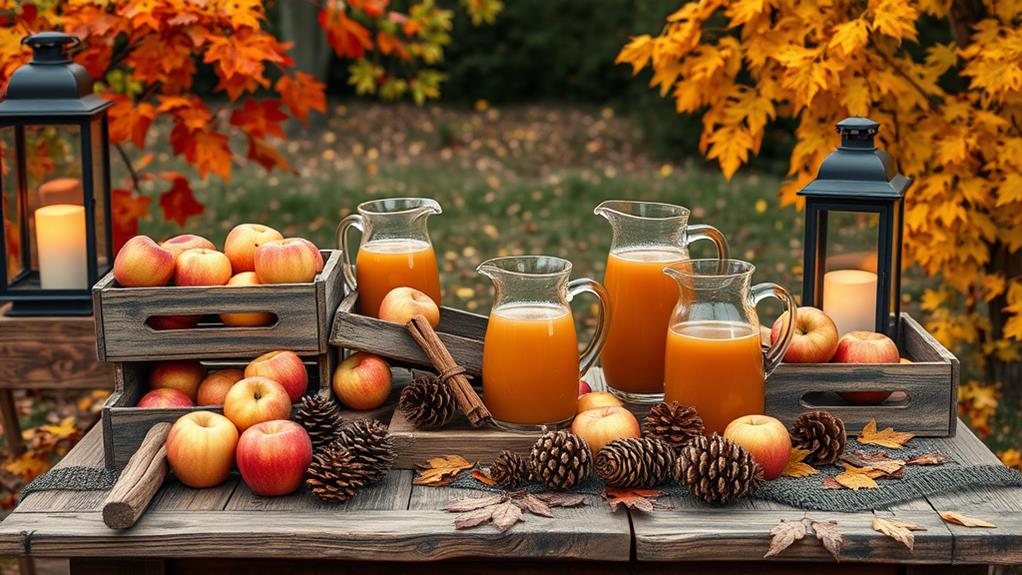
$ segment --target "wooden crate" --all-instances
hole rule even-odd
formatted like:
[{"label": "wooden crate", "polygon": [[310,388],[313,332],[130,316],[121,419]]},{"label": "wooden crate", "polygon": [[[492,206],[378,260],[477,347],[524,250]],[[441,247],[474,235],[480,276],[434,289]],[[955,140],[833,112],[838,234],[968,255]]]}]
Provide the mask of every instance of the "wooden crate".
[{"label": "wooden crate", "polygon": [[[899,430],[929,437],[946,437],[955,435],[957,416],[957,394],[959,379],[959,361],[917,322],[904,312],[900,319],[900,340],[897,344],[902,355],[914,363],[904,364],[781,364],[766,382],[766,412],[789,425],[803,412],[816,409],[826,410],[842,418],[850,435],[857,435],[870,420],[875,418],[882,426],[892,426]],[[842,399],[837,393],[852,391],[893,391],[893,395],[880,405],[856,406]]]},{"label": "wooden crate", "polygon": [[[330,345],[346,349],[371,353],[387,358],[396,364],[432,368],[429,359],[408,332],[405,325],[385,321],[356,313],[358,291],[347,294],[337,308],[329,341]],[[436,328],[439,337],[457,363],[463,367],[470,376],[482,377],[482,349],[487,323],[487,317],[448,307],[441,307],[440,321]]]},{"label": "wooden crate", "polygon": [[[222,286],[198,287],[175,286],[123,288],[117,285],[111,273],[102,278],[93,288],[97,350],[100,361],[129,362],[159,359],[186,359],[254,356],[271,349],[287,349],[302,355],[317,355],[327,352],[330,324],[343,294],[341,251],[323,249],[324,270],[308,283],[261,285],[241,288]],[[266,327],[228,327],[218,321],[217,313],[270,312],[276,315],[278,321]],[[205,318],[195,329],[155,330],[145,323],[151,317],[164,315],[201,315]]]},{"label": "wooden crate", "polygon": [[[200,406],[181,408],[139,408],[135,406],[140,398],[149,390],[147,381],[148,371],[153,362],[120,362],[114,364],[114,391],[105,404],[101,413],[104,443],[104,457],[107,468],[115,469],[124,466],[140,445],[145,435],[152,426],[161,422],[174,422],[182,415],[192,412],[204,410],[222,413],[222,406]],[[317,394],[328,398],[331,392],[331,374],[336,364],[337,350],[330,350],[324,354],[302,356],[309,373],[309,382],[306,394]],[[210,369],[242,368],[255,356],[245,358],[206,360],[201,361]]]}]

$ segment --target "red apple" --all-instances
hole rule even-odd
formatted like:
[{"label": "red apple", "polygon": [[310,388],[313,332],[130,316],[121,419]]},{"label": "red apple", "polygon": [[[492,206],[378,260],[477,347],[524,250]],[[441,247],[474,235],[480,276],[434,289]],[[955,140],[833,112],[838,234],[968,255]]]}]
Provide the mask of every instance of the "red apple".
[{"label": "red apple", "polygon": [[386,361],[378,356],[358,351],[340,364],[335,371],[332,382],[332,387],[335,394],[340,401],[349,407],[356,410],[369,410],[380,406],[386,401],[390,394],[392,386],[392,380],[390,368]]},{"label": "red apple", "polygon": [[245,223],[234,227],[229,233],[225,241],[224,251],[230,262],[235,273],[254,271],[254,255],[257,248],[268,242],[283,239],[282,235],[276,230],[265,225]]},{"label": "red apple", "polygon": [[[264,312],[255,311],[240,313],[220,314],[220,319],[225,325],[233,327],[256,327],[267,326],[273,324],[276,318],[275,314],[268,312]],[[244,286],[259,285],[259,281],[254,272],[241,272],[231,277],[227,284],[229,286]]]},{"label": "red apple", "polygon": [[[825,363],[830,361],[838,345],[838,333],[835,323],[822,311],[812,306],[802,306],[797,309],[791,342],[784,357],[784,361],[790,363]],[[782,328],[787,319],[788,312],[784,312],[774,323],[770,336],[771,346],[780,338]]]},{"label": "red apple", "polygon": [[241,369],[224,369],[212,372],[203,379],[198,388],[196,401],[197,405],[223,405],[225,399],[228,392],[233,385],[245,377]]},{"label": "red apple", "polygon": [[187,394],[177,389],[169,388],[161,388],[159,389],[154,389],[145,394],[138,402],[135,407],[146,408],[163,408],[186,407],[194,406],[194,404]]},{"label": "red apple", "polygon": [[585,380],[580,380],[579,385],[579,390],[578,395],[581,396],[593,392],[591,387]]},{"label": "red apple", "polygon": [[267,284],[300,283],[311,282],[317,274],[317,259],[305,240],[298,238],[289,238],[265,243],[256,249],[254,259],[255,273],[260,283]]},{"label": "red apple", "polygon": [[184,392],[193,402],[196,398],[199,385],[206,376],[206,369],[200,362],[193,360],[159,361],[150,371],[148,380],[150,389],[172,388]]},{"label": "red apple", "polygon": [[432,298],[423,292],[409,287],[397,287],[388,292],[381,302],[377,317],[382,320],[406,325],[415,315],[423,315],[432,327],[436,327],[440,319],[440,312],[439,308]]},{"label": "red apple", "polygon": [[320,249],[312,242],[304,238],[294,238],[306,244],[313,254],[316,261],[316,274],[320,273],[323,269],[324,265],[324,261]]},{"label": "red apple", "polygon": [[223,409],[225,416],[242,432],[256,424],[266,421],[289,418],[291,410],[291,402],[285,389],[279,383],[264,377],[256,376],[242,379],[232,386],[225,397]]},{"label": "red apple", "polygon": [[180,316],[151,316],[146,323],[152,328],[156,330],[189,329],[196,327],[201,318],[201,315],[182,315]]},{"label": "red apple", "polygon": [[747,450],[753,458],[763,469],[765,479],[770,480],[778,477],[787,465],[791,449],[790,437],[787,428],[777,419],[763,415],[747,415],[733,420],[726,428],[723,436]]},{"label": "red apple", "polygon": [[641,433],[640,425],[635,417],[627,408],[619,406],[605,406],[587,410],[580,413],[575,417],[571,427],[571,431],[586,440],[594,454],[615,439],[640,437]]},{"label": "red apple", "polygon": [[[890,338],[883,334],[866,331],[853,331],[842,336],[840,340],[832,361],[836,363],[901,363],[900,355],[896,345]],[[840,396],[849,402],[859,405],[876,405],[881,403],[889,397],[892,392],[886,391],[865,391],[861,392],[839,392]]]},{"label": "red apple", "polygon": [[579,396],[577,400],[576,413],[582,413],[588,410],[600,407],[618,407],[623,406],[623,402],[611,393],[603,390],[598,392],[592,392]]},{"label": "red apple", "polygon": [[234,466],[235,452],[238,441],[238,432],[234,425],[224,416],[208,411],[199,411],[184,415],[177,420],[172,427],[166,441],[167,460],[176,477],[185,485],[195,488],[204,488],[216,486],[226,480]]},{"label": "red apple", "polygon": [[162,242],[160,246],[174,254],[175,258],[183,252],[189,249],[200,248],[215,250],[215,246],[212,242],[205,238],[194,234],[181,234],[170,238]]},{"label": "red apple", "polygon": [[270,379],[282,385],[288,393],[292,403],[298,403],[305,393],[308,383],[308,372],[301,358],[292,351],[273,351],[260,356],[249,363],[244,372],[244,377],[262,376]]},{"label": "red apple", "polygon": [[312,461],[313,450],[311,440],[303,427],[293,421],[281,420],[272,420],[253,425],[242,434],[237,446],[236,454],[237,464],[243,480],[256,495],[265,496],[279,496],[291,493],[300,487],[304,479],[306,470]]},{"label": "red apple", "polygon": [[125,287],[140,287],[163,286],[168,284],[173,276],[175,269],[175,255],[170,251],[161,247],[153,240],[147,236],[134,236],[123,245],[116,255],[113,266],[113,275],[118,284]]},{"label": "red apple", "polygon": [[231,264],[226,256],[219,251],[202,248],[192,248],[181,253],[176,260],[174,283],[179,286],[213,286],[226,285],[232,276]]}]

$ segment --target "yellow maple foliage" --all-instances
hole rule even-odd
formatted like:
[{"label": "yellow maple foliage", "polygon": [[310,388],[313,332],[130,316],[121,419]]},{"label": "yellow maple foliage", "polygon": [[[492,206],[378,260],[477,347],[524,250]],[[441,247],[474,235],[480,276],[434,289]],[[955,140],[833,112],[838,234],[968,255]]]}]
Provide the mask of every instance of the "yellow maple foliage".
[{"label": "yellow maple foliage", "polygon": [[1022,164],[1022,1],[944,2],[781,0],[694,0],[670,15],[659,33],[634,36],[619,53],[617,62],[630,65],[635,73],[651,68],[650,86],[673,99],[678,113],[701,114],[700,149],[706,157],[717,161],[728,179],[761,147],[768,124],[776,120],[794,119],[796,141],[790,157],[788,177],[780,191],[782,205],[799,204],[796,192],[814,178],[821,162],[835,147],[834,123],[849,115],[867,115],[881,123],[880,144],[895,157],[900,171],[916,180],[905,199],[906,260],[945,280],[922,297],[930,329],[945,344],[967,344],[988,361],[987,379],[1008,384],[1016,399],[1022,392]]},{"label": "yellow maple foliage", "polygon": [[875,470],[870,467],[856,467],[847,463],[842,463],[846,470],[833,478],[840,484],[855,491],[861,488],[874,489],[879,486],[871,475]]},{"label": "yellow maple foliage", "polygon": [[804,462],[810,451],[793,447],[789,454],[789,459],[786,467],[782,470],[781,475],[787,477],[805,477],[817,474],[818,470]]},{"label": "yellow maple foliage", "polygon": [[914,434],[903,432],[897,432],[891,426],[879,431],[877,429],[877,423],[875,419],[871,419],[864,427],[857,440],[860,444],[868,444],[875,445],[892,449],[900,449],[910,440],[914,437]]}]

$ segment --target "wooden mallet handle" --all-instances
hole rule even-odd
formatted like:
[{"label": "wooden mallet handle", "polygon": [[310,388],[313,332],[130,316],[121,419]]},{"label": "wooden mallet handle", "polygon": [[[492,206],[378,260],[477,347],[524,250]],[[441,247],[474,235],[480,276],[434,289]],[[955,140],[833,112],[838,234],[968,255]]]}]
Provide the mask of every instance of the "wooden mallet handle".
[{"label": "wooden mallet handle", "polygon": [[165,443],[171,427],[170,423],[165,422],[154,425],[147,433],[141,445],[129,461],[103,504],[102,513],[104,523],[109,527],[115,529],[124,529],[133,526],[148,506],[155,494],[162,484],[168,472]]}]

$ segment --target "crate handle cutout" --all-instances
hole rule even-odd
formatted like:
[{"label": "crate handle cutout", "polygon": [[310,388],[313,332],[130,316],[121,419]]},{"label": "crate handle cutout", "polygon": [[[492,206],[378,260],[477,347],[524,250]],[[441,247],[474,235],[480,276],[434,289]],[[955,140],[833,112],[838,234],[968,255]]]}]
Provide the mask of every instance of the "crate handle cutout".
[{"label": "crate handle cutout", "polygon": [[202,321],[205,317],[212,314],[206,313],[200,316],[184,314],[158,315],[152,315],[147,317],[144,322],[145,327],[151,334],[159,334],[169,332],[200,330],[228,330],[235,331],[257,329],[271,329],[277,326],[280,322],[277,314],[269,311],[254,310],[237,312],[233,311],[229,314],[234,315],[264,313],[272,317],[271,321],[263,325],[253,326],[230,326],[218,321]]},{"label": "crate handle cutout", "polygon": [[845,393],[891,393],[891,395],[879,404],[857,404],[842,398],[837,392],[829,391],[810,391],[802,395],[799,400],[802,407],[812,410],[834,408],[852,408],[875,409],[905,409],[909,407],[911,402],[911,397],[908,392],[899,390],[894,391],[888,390],[867,390],[846,391]]}]

